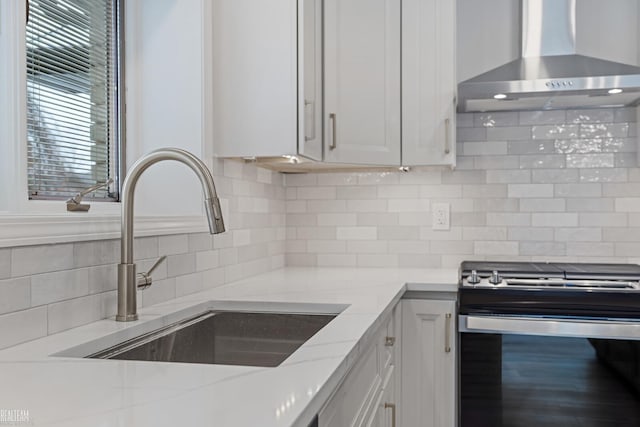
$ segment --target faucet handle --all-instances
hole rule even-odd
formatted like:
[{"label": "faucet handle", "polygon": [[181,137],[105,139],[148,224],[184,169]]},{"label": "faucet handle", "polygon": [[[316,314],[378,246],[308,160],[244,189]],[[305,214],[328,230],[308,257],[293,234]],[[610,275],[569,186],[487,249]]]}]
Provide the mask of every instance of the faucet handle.
[{"label": "faucet handle", "polygon": [[137,287],[142,290],[148,288],[152,283],[152,278],[151,273],[167,258],[164,254],[163,256],[159,257],[149,270],[146,272],[137,274]]}]

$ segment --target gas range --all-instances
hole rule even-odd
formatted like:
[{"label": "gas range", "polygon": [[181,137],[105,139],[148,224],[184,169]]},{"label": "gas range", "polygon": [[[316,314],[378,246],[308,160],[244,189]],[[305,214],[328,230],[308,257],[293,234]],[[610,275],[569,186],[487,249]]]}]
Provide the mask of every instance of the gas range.
[{"label": "gas range", "polygon": [[640,265],[631,264],[561,263],[527,262],[496,262],[466,261],[461,264],[459,283],[460,289],[459,309],[461,314],[546,316],[560,317],[607,318],[625,318],[640,319]]}]

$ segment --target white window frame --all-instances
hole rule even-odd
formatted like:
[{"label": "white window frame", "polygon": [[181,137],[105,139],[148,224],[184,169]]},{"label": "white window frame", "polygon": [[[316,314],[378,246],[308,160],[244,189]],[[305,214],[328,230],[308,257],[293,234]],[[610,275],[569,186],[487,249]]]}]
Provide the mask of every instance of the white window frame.
[{"label": "white window frame", "polygon": [[[0,5],[0,55],[3,59],[0,63],[0,248],[5,247],[120,238],[120,214],[121,204],[117,202],[91,202],[91,211],[84,213],[66,212],[65,201],[28,200],[27,171],[26,78],[25,24],[26,12],[25,0],[1,0]],[[136,236],[201,232],[207,230],[206,220],[202,215],[192,216],[167,215],[163,216],[136,217]],[[203,89],[211,88],[210,45],[211,36],[210,19],[212,8],[209,0],[202,2],[203,54]],[[142,15],[141,0],[125,1],[127,18],[124,31],[127,35],[132,34],[135,40],[136,24]],[[138,135],[141,131],[136,128],[136,99],[143,95],[127,88],[127,120],[127,135]],[[143,153],[135,138],[127,138],[125,158],[129,164]],[[208,156],[213,151],[204,143],[211,140],[212,131],[210,121],[203,119],[202,140],[202,152],[197,154]],[[127,67],[125,81],[140,81],[143,70]],[[203,117],[211,117],[211,90],[204,97],[202,108]],[[126,47],[124,62],[131,64],[140,46]]]}]

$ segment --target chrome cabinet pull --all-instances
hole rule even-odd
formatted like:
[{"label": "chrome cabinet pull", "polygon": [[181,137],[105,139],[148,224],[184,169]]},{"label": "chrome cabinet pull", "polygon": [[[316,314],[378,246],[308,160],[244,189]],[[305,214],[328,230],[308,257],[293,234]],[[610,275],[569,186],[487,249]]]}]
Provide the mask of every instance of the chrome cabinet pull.
[{"label": "chrome cabinet pull", "polygon": [[331,121],[332,127],[332,133],[331,131],[332,136],[332,140],[330,145],[329,146],[329,150],[333,150],[337,148],[337,141],[336,120],[336,113],[330,113],[329,116],[329,120]]},{"label": "chrome cabinet pull", "polygon": [[395,337],[390,336],[386,336],[385,339],[385,346],[390,347],[394,346],[396,339]]},{"label": "chrome cabinet pull", "polygon": [[451,330],[451,321],[452,317],[451,313],[446,313],[445,318],[445,352],[450,354],[451,350],[450,340]]},{"label": "chrome cabinet pull", "polygon": [[450,118],[446,118],[444,123],[445,127],[445,142],[444,153],[449,155],[450,151],[450,125],[451,121]]},{"label": "chrome cabinet pull", "polygon": [[396,404],[392,403],[385,403],[384,406],[385,409],[391,409],[392,413],[392,422],[391,426],[394,427],[396,427]]},{"label": "chrome cabinet pull", "polygon": [[[305,141],[310,141],[316,138],[315,131],[315,102],[310,100],[304,99],[305,119],[305,133],[304,137]],[[306,133],[309,129],[309,134]]]}]

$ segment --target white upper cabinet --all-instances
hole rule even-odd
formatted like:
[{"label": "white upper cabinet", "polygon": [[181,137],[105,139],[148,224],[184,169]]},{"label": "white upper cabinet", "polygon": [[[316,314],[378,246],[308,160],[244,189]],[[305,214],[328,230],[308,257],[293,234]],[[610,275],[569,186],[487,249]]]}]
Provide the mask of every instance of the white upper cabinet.
[{"label": "white upper cabinet", "polygon": [[325,105],[324,119],[325,139],[325,161],[330,162],[381,165],[400,165],[401,118],[400,113],[400,45],[400,0],[324,0],[324,83]]},{"label": "white upper cabinet", "polygon": [[456,145],[456,81],[455,58],[455,0],[403,0],[402,33],[402,157],[402,164],[406,166],[421,165],[454,165]]},{"label": "white upper cabinet", "polygon": [[453,165],[455,161],[455,0],[245,0],[213,0],[212,89],[214,155],[221,157],[272,157],[286,155],[300,155],[313,160],[337,164],[394,166],[407,165]]},{"label": "white upper cabinet", "polygon": [[319,0],[214,0],[213,12],[212,69],[212,83],[214,155],[221,157],[265,157],[301,154],[320,161],[322,154],[320,124],[314,122],[316,116],[321,120],[320,20]]}]

